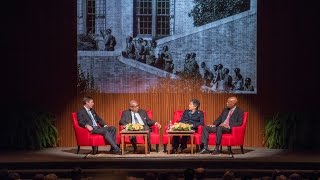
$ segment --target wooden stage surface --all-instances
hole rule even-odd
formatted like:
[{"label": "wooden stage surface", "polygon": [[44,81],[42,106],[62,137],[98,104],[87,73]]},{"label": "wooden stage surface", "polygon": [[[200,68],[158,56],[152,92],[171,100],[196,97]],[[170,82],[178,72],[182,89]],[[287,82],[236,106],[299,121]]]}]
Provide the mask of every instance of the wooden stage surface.
[{"label": "wooden stage surface", "polygon": [[0,168],[5,168],[19,172],[29,173],[44,172],[55,172],[64,176],[66,172],[75,167],[80,167],[91,176],[98,175],[109,174],[116,174],[120,172],[141,174],[146,172],[177,171],[181,171],[187,168],[195,168],[202,167],[206,169],[209,174],[223,173],[226,170],[231,170],[239,173],[254,172],[261,175],[271,173],[276,170],[280,170],[288,172],[293,172],[310,173],[320,171],[320,151],[293,151],[274,149],[245,147],[245,153],[241,154],[240,148],[233,147],[233,155],[229,155],[224,147],[222,154],[217,155],[205,154],[191,154],[189,150],[181,154],[169,154],[162,152],[162,148],[159,153],[153,151],[145,156],[143,147],[139,145],[137,154],[132,153],[131,147],[127,147],[127,152],[123,155],[115,155],[108,152],[108,147],[99,147],[99,153],[95,155],[89,154],[91,147],[81,147],[80,153],[76,155],[77,147],[62,147],[50,148],[38,151],[24,151],[0,150]]}]

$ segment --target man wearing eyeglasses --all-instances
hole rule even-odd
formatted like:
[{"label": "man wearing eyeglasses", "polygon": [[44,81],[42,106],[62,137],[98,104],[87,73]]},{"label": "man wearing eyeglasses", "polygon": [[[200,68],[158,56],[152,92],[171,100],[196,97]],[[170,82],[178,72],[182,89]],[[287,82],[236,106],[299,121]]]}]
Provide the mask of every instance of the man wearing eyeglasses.
[{"label": "man wearing eyeglasses", "polygon": [[[121,125],[126,125],[130,123],[135,124],[139,124],[143,125],[144,129],[150,131],[150,127],[154,125],[159,126],[157,127],[161,128],[161,126],[158,122],[151,120],[148,116],[146,111],[142,109],[139,108],[139,105],[137,101],[135,100],[131,100],[129,103],[129,109],[123,111],[119,123]],[[136,137],[133,136],[129,138],[134,149],[134,152],[136,152],[137,148],[136,141]],[[150,147],[149,133],[148,136],[148,140],[149,150],[151,146]]]}]

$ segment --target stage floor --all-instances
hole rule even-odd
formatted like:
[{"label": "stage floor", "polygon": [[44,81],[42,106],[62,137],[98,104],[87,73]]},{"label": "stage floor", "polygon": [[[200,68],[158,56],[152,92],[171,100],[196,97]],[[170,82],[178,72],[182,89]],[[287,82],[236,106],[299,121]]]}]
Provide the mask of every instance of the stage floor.
[{"label": "stage floor", "polygon": [[164,153],[161,148],[159,153],[153,151],[149,154],[144,154],[144,147],[139,147],[138,154],[133,154],[130,147],[127,148],[128,152],[123,155],[118,155],[110,154],[108,147],[99,147],[99,153],[95,155],[89,154],[92,147],[82,147],[78,155],[77,152],[77,147],[58,147],[56,148],[50,148],[38,151],[9,151],[1,150],[0,159],[0,168],[5,168],[28,174],[39,172],[55,172],[60,173],[60,176],[66,176],[66,172],[75,167],[80,167],[86,171],[88,176],[104,176],[107,174],[112,180],[111,175],[115,175],[117,180],[121,174],[127,175],[131,173],[141,177],[146,172],[180,172],[187,168],[195,168],[202,167],[206,169],[209,175],[213,176],[218,173],[222,173],[226,170],[232,170],[239,173],[244,173],[255,172],[260,175],[271,173],[278,169],[288,172],[292,172],[311,173],[316,171],[320,171],[320,151],[298,151],[294,152],[285,150],[261,148],[244,147],[245,152],[243,155],[239,148],[234,147],[232,150],[234,154],[230,156],[224,148],[222,154],[217,155],[203,154],[191,154],[187,151],[181,154],[170,154]]}]

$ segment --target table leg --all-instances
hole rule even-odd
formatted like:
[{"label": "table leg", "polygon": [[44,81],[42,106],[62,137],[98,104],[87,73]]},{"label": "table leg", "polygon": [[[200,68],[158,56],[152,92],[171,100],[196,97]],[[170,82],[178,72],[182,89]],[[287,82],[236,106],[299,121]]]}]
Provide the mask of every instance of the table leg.
[{"label": "table leg", "polygon": [[168,140],[167,149],[167,153],[170,154],[171,149],[170,136],[168,133]]},{"label": "table leg", "polygon": [[124,135],[121,134],[121,145],[122,155],[124,155]]},{"label": "table leg", "polygon": [[191,154],[193,154],[193,141],[194,137],[195,136],[191,135]]},{"label": "table leg", "polygon": [[147,138],[147,134],[144,135],[145,145],[145,153],[147,156],[148,152],[148,145]]}]

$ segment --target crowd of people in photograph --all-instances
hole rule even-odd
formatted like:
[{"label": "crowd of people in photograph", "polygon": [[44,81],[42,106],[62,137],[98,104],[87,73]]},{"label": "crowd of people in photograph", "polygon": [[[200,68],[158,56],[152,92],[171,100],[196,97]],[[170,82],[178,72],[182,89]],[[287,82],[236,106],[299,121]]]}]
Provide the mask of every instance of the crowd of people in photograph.
[{"label": "crowd of people in photograph", "polygon": [[138,38],[136,44],[133,40],[132,36],[128,36],[126,40],[126,47],[124,51],[122,51],[122,56],[128,58],[133,59],[138,61],[158,68],[166,71],[172,73],[174,68],[173,60],[171,54],[170,54],[168,46],[163,46],[160,52],[157,52],[157,42],[153,38],[150,42],[147,40],[142,39],[144,38]]},{"label": "crowd of people in photograph", "polygon": [[237,91],[254,91],[254,87],[252,84],[252,79],[248,77],[244,79],[241,73],[240,72],[240,68],[235,68],[234,71],[234,76],[230,76],[230,69],[225,67],[221,64],[215,65],[213,65],[213,70],[211,71],[209,67],[207,67],[206,63],[202,61],[201,66],[201,67],[203,71],[203,83],[202,90],[207,91],[218,91],[222,92]]},{"label": "crowd of people in photograph", "polygon": [[201,62],[200,66],[196,59],[197,55],[195,52],[186,53],[182,69],[172,72],[175,68],[173,61],[173,59],[168,46],[163,46],[159,53],[157,50],[157,43],[154,38],[150,41],[140,38],[139,37],[135,43],[132,36],[128,36],[126,40],[126,47],[122,54],[123,57],[136,60],[142,63],[144,63],[177,75],[183,78],[190,79],[201,80],[202,78],[203,84],[201,90],[204,91],[229,92],[230,91],[254,91],[255,89],[253,85],[250,77],[244,78],[240,72],[240,68],[236,68],[233,70],[234,76],[230,76],[230,68],[225,67],[221,64],[217,64],[213,65],[212,71],[205,62]]}]

